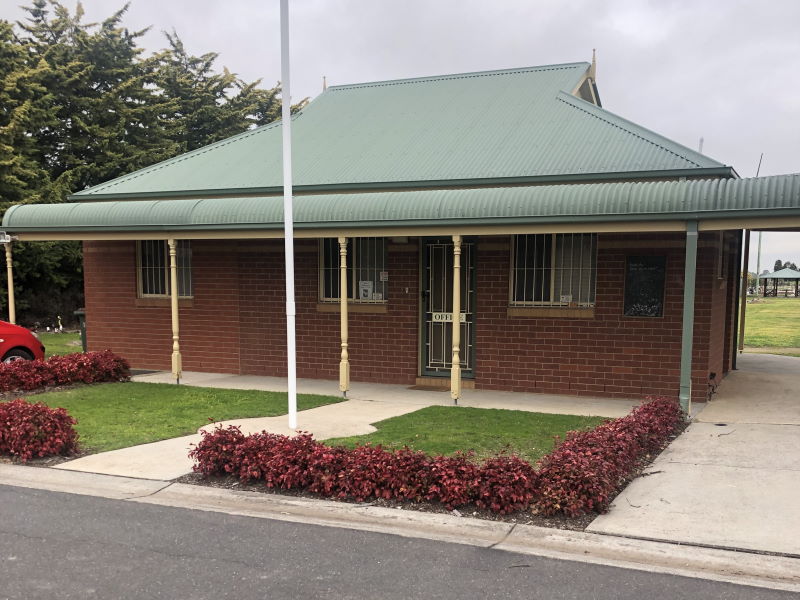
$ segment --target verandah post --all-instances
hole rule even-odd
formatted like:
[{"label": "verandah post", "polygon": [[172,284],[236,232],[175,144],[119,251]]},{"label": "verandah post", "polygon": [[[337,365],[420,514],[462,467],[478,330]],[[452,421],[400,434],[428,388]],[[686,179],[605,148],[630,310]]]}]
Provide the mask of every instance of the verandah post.
[{"label": "verandah post", "polygon": [[451,377],[451,397],[456,405],[460,397],[461,389],[460,348],[460,343],[461,323],[460,319],[461,311],[461,300],[460,296],[461,288],[460,266],[461,258],[461,236],[455,234],[452,238],[453,242],[453,289],[452,296],[453,300],[452,305],[452,354]]},{"label": "verandah post", "polygon": [[172,372],[175,378],[177,384],[179,384],[182,373],[182,360],[179,340],[180,336],[179,325],[179,306],[178,299],[179,295],[177,271],[177,243],[175,239],[168,239],[170,262],[170,289],[171,311],[172,333],[173,346],[172,353]]},{"label": "verandah post", "polygon": [[339,375],[339,388],[345,398],[349,389],[350,375],[349,355],[348,346],[348,308],[347,275],[347,237],[339,237],[340,269],[340,311],[341,355]]},{"label": "verandah post", "polygon": [[685,268],[684,279],[683,314],[680,371],[680,387],[679,398],[681,407],[685,414],[690,414],[691,406],[692,382],[691,383],[694,324],[694,317],[698,236],[698,225],[696,221],[687,222],[686,229]]},{"label": "verandah post", "polygon": [[13,265],[12,246],[11,242],[6,242],[5,247],[7,274],[8,298],[8,307],[9,323],[16,324],[15,305],[14,286]]}]

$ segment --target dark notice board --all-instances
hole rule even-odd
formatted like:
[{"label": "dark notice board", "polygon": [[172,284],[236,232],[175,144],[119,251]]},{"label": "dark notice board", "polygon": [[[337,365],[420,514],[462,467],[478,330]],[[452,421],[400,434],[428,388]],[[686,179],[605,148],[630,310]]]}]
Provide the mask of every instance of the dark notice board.
[{"label": "dark notice board", "polygon": [[628,256],[626,262],[624,308],[624,315],[636,317],[661,317],[663,313],[665,280],[666,256]]}]

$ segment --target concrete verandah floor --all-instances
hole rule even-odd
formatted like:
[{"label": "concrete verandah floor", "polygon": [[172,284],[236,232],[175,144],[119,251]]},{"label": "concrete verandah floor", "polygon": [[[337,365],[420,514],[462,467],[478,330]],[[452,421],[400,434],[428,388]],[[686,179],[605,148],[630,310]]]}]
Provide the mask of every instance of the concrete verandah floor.
[{"label": "concrete verandah floor", "polygon": [[[374,431],[373,423],[435,405],[453,405],[448,391],[413,390],[403,385],[352,383],[346,402],[318,407],[298,413],[298,430],[311,432],[318,439],[368,434]],[[200,434],[188,436],[92,455],[64,463],[56,467],[62,469],[159,480],[169,480],[190,472],[192,464],[187,455],[191,445],[200,441]],[[597,416],[613,418],[623,416],[640,403],[635,400],[625,400],[477,390],[464,390],[459,406],[521,410],[546,413]],[[285,391],[287,383],[283,378],[184,372],[181,385],[254,390]],[[288,426],[288,416],[227,420],[221,425],[236,424],[245,433],[265,431],[289,435],[294,433]],[[302,379],[298,381],[298,393],[340,396],[337,381]],[[171,373],[159,372],[134,377],[135,381],[155,383],[174,383]]]},{"label": "concrete verandah floor", "polygon": [[671,444],[646,471],[647,476],[636,479],[616,498],[608,514],[598,517],[587,530],[593,532],[748,550],[800,555],[800,358],[760,354],[743,354],[738,357],[738,368],[723,381],[717,394],[680,437]]},{"label": "concrete verandah floor", "polygon": [[[494,408],[615,418],[627,414],[640,401],[547,394],[464,389],[458,405],[481,408]],[[418,408],[435,405],[453,405],[448,386],[441,391],[414,389],[407,385],[351,382],[351,388],[347,393],[347,399],[378,403],[389,403]],[[182,385],[213,387],[219,388],[260,390],[285,392],[287,388],[287,379],[277,377],[185,372],[181,380]],[[298,393],[341,396],[338,381],[318,379],[298,379]],[[133,377],[135,381],[155,383],[175,383],[170,372],[157,372]]]}]

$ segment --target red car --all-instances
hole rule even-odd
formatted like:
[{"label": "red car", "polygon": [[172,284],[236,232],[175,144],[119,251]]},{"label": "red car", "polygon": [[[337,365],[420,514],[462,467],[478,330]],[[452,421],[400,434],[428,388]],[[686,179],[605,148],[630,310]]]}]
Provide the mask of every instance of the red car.
[{"label": "red car", "polygon": [[0,356],[3,363],[8,363],[19,360],[25,360],[44,359],[45,348],[36,334],[25,328],[4,321],[0,321]]}]

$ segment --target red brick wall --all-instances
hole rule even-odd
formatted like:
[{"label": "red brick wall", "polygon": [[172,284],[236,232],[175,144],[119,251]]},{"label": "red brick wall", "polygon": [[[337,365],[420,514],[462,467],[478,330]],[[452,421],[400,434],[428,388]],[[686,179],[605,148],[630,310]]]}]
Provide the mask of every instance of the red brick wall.
[{"label": "red brick wall", "polygon": [[[508,317],[508,284],[510,252],[508,248],[478,250],[477,347],[476,386],[485,388],[616,397],[640,397],[650,394],[677,396],[680,361],[684,257],[683,236],[600,235],[595,318],[580,319]],[[664,316],[659,318],[623,317],[624,274],[626,255],[666,255],[667,265]],[[698,298],[695,356],[701,366],[693,375],[694,399],[704,399],[708,344],[700,339],[708,330],[707,322],[709,313],[706,302]],[[700,270],[707,266],[702,249],[698,262]],[[655,238],[668,247],[653,249]]]},{"label": "red brick wall", "polygon": [[[386,314],[360,313],[352,306],[349,321],[349,353],[352,379],[360,381],[413,384],[416,378],[417,360],[419,278],[418,273],[418,245],[415,241],[409,244],[388,244],[388,269],[390,276]],[[240,273],[248,273],[248,282],[243,277],[240,289],[241,306],[239,326],[242,332],[242,373],[286,376],[283,241],[270,242],[242,242],[238,258]],[[340,354],[340,316],[338,312],[319,312],[318,307],[318,243],[314,241],[297,242],[295,259],[298,366],[298,376],[312,378],[338,378]]]},{"label": "red brick wall", "polygon": [[[719,238],[717,234],[709,234],[710,241],[713,245],[712,251],[717,261],[721,260],[718,254],[720,246],[722,250],[722,265],[715,264],[715,272],[711,276],[710,293],[711,297],[710,310],[710,342],[708,360],[709,381],[716,387],[730,368],[730,358],[732,345],[733,323],[735,307],[735,286],[738,282],[736,275],[736,249],[735,234],[726,232],[723,238]],[[715,374],[715,378],[710,378],[711,374]]]},{"label": "red brick wall", "polygon": [[[683,235],[600,235],[598,257],[597,302],[594,319],[508,317],[509,238],[481,238],[477,251],[476,387],[480,388],[637,398],[649,394],[677,395],[678,387],[683,286]],[[285,315],[282,241],[192,241],[195,299],[181,306],[181,343],[186,370],[285,376]],[[88,339],[91,350],[109,347],[128,357],[136,368],[170,369],[171,346],[170,308],[166,299],[161,306],[145,307],[136,298],[134,242],[94,242],[84,244]],[[413,384],[418,373],[419,321],[419,241],[412,238],[409,243],[388,245],[389,297],[386,314],[351,312],[349,322],[351,377],[355,381]],[[318,310],[318,242],[296,242],[296,280],[298,376],[337,379],[340,352],[339,313]],[[720,289],[714,273],[717,258],[708,233],[700,236],[693,379],[694,400],[706,398],[709,369],[722,373],[727,289]],[[625,256],[644,254],[667,255],[667,279],[663,318],[622,317]]]},{"label": "red brick wall", "polygon": [[[171,369],[172,336],[171,329],[171,311],[168,299],[137,300],[135,241],[118,242],[84,242],[84,273],[87,320],[87,339],[90,350],[109,348],[127,357],[136,368]],[[221,241],[192,241],[193,259],[192,274],[195,297],[192,301],[181,301],[179,315],[181,326],[181,346],[184,369],[217,372],[239,372],[238,273],[234,254],[228,251],[230,243]],[[150,303],[158,306],[141,306]]]}]

